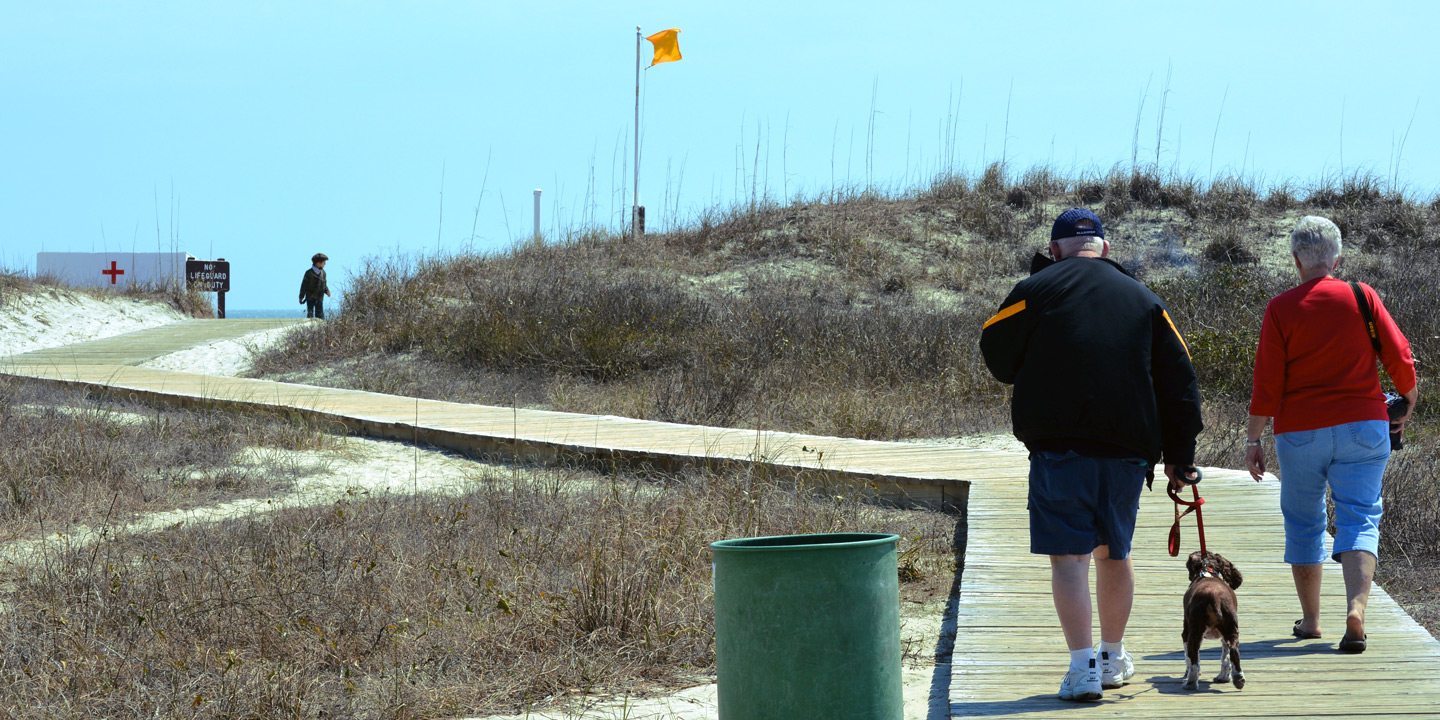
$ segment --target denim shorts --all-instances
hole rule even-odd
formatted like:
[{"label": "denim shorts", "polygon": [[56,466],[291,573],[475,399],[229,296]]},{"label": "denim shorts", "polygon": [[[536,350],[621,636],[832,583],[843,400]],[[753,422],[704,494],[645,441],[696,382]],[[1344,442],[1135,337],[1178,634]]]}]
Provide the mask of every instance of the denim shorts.
[{"label": "denim shorts", "polygon": [[1029,493],[1028,504],[1032,553],[1047,555],[1084,555],[1103,545],[1108,545],[1110,559],[1123,559],[1129,556],[1139,505],[1139,498],[1150,464],[1142,459],[1120,459],[1088,457],[1076,453],[1035,452],[1030,457]]},{"label": "denim shorts", "polygon": [[1280,466],[1281,502],[1286,537],[1285,562],[1292,564],[1319,564],[1325,561],[1326,511],[1326,490],[1328,485],[1335,507],[1335,534],[1330,556],[1338,561],[1340,553],[1360,549],[1378,557],[1379,527],[1383,511],[1381,493],[1382,477],[1390,455],[1388,422],[1376,420],[1348,423],[1315,430],[1276,434],[1276,450]]}]

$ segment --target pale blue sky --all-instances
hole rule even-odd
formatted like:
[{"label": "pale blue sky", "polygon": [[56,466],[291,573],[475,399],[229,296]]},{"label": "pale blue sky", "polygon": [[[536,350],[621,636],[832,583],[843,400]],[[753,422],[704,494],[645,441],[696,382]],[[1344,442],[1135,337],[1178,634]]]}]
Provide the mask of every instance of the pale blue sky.
[{"label": "pale blue sky", "polygon": [[[1137,105],[1149,83],[1140,136],[1140,158],[1154,160],[1157,118],[1168,65],[1172,72],[1159,163],[1206,177],[1212,172],[1305,183],[1336,172],[1343,170],[1369,169],[1427,197],[1440,188],[1440,2],[987,2],[403,2],[0,2],[0,266],[31,268],[38,250],[155,249],[157,200],[164,246],[176,216],[181,249],[234,262],[232,308],[288,306],[311,252],[325,250],[338,283],[365,255],[465,246],[490,158],[473,246],[496,249],[529,232],[531,190],[545,188],[545,229],[618,221],[632,109],[634,28],[680,27],[684,60],[647,71],[641,192],[653,227],[705,206],[749,196],[758,135],[761,141],[757,186],[777,196],[866,183],[867,120],[875,87],[873,182],[890,190],[926,180],[946,161],[939,130],[947,114],[955,115],[954,163],[967,172],[1004,156],[1016,170],[1048,162],[1064,173],[1129,164]],[[1398,171],[1393,158],[1414,114]]]}]

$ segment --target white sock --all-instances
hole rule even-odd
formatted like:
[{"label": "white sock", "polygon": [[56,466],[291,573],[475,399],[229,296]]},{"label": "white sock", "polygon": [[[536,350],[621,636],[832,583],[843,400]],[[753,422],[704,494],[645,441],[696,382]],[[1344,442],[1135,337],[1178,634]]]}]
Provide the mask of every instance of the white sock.
[{"label": "white sock", "polygon": [[1085,671],[1092,667],[1095,660],[1095,652],[1093,648],[1084,648],[1070,651],[1070,670],[1075,671]]},{"label": "white sock", "polygon": [[1123,641],[1114,643],[1101,641],[1099,650],[1101,659],[1105,659],[1116,660],[1124,656],[1124,651]]}]

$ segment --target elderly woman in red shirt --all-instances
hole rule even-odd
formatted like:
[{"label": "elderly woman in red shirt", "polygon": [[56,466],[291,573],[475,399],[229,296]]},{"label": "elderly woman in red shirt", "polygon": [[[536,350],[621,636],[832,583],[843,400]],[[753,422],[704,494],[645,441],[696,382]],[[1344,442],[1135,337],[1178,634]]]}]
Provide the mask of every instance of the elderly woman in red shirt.
[{"label": "elderly woman in red shirt", "polygon": [[1246,458],[1251,475],[1259,482],[1266,469],[1261,437],[1272,418],[1281,480],[1281,506],[1286,534],[1285,561],[1290,564],[1303,616],[1292,629],[1297,638],[1320,638],[1319,608],[1326,522],[1325,492],[1328,484],[1335,507],[1336,531],[1330,556],[1342,564],[1348,600],[1346,630],[1338,648],[1345,652],[1362,652],[1366,646],[1364,615],[1378,556],[1379,526],[1382,512],[1381,481],[1390,453],[1389,432],[1403,429],[1417,401],[1417,380],[1410,346],[1373,288],[1358,284],[1372,311],[1380,346],[1380,359],[1396,388],[1410,402],[1406,416],[1390,421],[1376,368],[1376,353],[1352,284],[1333,277],[1341,258],[1341,232],[1333,222],[1319,216],[1302,217],[1291,234],[1291,249],[1302,284],[1270,300],[1265,313],[1255,365]]}]

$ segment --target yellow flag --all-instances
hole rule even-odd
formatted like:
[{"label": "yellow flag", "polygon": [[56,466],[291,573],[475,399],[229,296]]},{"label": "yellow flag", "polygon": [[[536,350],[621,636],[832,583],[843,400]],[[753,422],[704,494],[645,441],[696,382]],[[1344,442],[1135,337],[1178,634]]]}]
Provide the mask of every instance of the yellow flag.
[{"label": "yellow flag", "polygon": [[678,43],[678,35],[680,31],[678,28],[671,28],[651,35],[646,38],[654,47],[654,55],[651,66],[662,63],[678,61],[682,59]]}]

